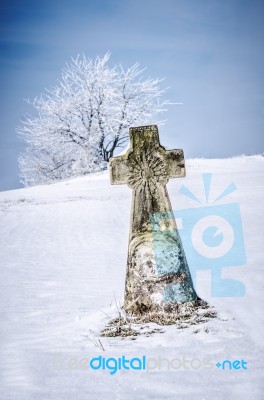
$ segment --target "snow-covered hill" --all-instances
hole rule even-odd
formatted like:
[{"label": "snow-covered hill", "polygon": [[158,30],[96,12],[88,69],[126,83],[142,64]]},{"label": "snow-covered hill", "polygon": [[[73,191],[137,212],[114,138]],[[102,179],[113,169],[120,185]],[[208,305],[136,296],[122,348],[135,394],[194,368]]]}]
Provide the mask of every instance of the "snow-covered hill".
[{"label": "snow-covered hill", "polygon": [[[239,281],[245,286],[245,295],[241,297],[210,297],[210,269],[197,271],[197,290],[200,296],[216,307],[220,317],[200,325],[178,330],[173,326],[162,328],[163,332],[149,336],[143,335],[136,338],[99,338],[99,332],[116,309],[115,299],[122,301],[125,276],[131,192],[127,186],[110,186],[108,171],[59,183],[0,193],[1,327],[1,365],[2,372],[1,399],[41,400],[128,399],[207,399],[262,399],[263,337],[262,321],[263,299],[263,200],[264,156],[254,156],[219,160],[196,159],[187,161],[187,175],[185,179],[171,180],[168,187],[173,209],[178,210],[205,206],[202,173],[212,173],[212,183],[209,198],[209,206],[233,181],[238,189],[214,204],[240,203],[247,261],[244,265],[222,268],[222,277]],[[100,355],[106,358],[125,356],[129,358],[146,356],[149,362],[147,371],[121,370],[111,375],[109,370],[91,370],[89,360]],[[224,369],[215,367],[217,362],[243,360],[247,362],[248,369]],[[202,203],[198,203],[178,192],[184,183]],[[210,367],[205,365],[205,359],[210,361]]]}]

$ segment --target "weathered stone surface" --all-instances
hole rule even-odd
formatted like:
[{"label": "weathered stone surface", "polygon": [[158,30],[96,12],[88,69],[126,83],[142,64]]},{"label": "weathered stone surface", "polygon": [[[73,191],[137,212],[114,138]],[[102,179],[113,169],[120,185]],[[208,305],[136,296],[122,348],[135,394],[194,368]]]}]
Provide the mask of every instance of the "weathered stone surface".
[{"label": "weathered stone surface", "polygon": [[184,155],[182,150],[166,150],[159,143],[158,129],[156,125],[130,128],[130,148],[126,154],[110,159],[110,172],[111,184],[127,184],[133,191],[126,278],[125,291],[125,310],[138,313],[161,310],[173,310],[178,303],[191,302],[197,299],[188,266],[171,207],[166,185],[170,178],[185,177]]}]

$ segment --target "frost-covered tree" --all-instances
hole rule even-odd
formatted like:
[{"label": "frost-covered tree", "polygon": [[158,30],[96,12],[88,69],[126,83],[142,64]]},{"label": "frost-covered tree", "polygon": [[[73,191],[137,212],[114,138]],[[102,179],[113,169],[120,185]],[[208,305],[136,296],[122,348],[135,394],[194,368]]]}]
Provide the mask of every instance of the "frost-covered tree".
[{"label": "frost-covered tree", "polygon": [[82,55],[73,60],[63,69],[61,78],[56,86],[48,89],[31,103],[35,110],[35,115],[26,115],[18,131],[27,143],[27,147],[24,153],[20,155],[19,160],[22,180],[25,185],[33,185],[66,178],[104,168],[109,159],[117,149],[122,148],[128,143],[128,128],[133,125],[160,123],[156,118],[160,112],[165,111],[165,106],[170,103],[162,98],[166,90],[159,88],[161,79],[143,79],[143,71],[137,63],[125,71],[121,65],[112,67],[108,64],[110,56],[108,52],[102,58],[98,57],[93,61]]}]

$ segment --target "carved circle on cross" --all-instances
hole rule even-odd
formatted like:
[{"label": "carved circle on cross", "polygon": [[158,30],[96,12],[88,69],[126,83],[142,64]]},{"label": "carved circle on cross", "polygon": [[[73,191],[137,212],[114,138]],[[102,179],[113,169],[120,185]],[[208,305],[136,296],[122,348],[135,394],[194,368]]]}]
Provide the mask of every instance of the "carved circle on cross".
[{"label": "carved circle on cross", "polygon": [[135,189],[146,186],[154,191],[159,181],[163,186],[167,183],[168,179],[165,166],[164,165],[164,159],[160,153],[152,148],[147,148],[144,152],[135,154],[136,153],[130,153],[128,157],[129,162],[128,173],[128,184],[131,188]]}]

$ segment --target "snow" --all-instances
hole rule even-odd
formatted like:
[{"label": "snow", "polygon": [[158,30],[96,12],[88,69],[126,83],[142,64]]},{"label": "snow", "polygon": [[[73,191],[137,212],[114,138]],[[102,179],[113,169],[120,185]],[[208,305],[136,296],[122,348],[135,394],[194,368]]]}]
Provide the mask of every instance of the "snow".
[{"label": "snow", "polygon": [[[218,203],[223,204],[234,202],[240,204],[247,260],[245,265],[222,268],[223,277],[241,281],[246,289],[245,297],[210,297],[210,270],[200,270],[197,275],[197,290],[200,296],[216,307],[220,317],[203,324],[177,330],[175,326],[161,327],[162,331],[149,336],[143,334],[135,338],[107,338],[99,336],[100,330],[117,310],[116,300],[122,302],[124,286],[131,198],[131,190],[126,186],[110,186],[108,171],[57,183],[0,193],[1,327],[1,364],[2,376],[1,391],[3,400],[64,399],[181,399],[213,400],[232,399],[262,399],[263,335],[262,323],[263,295],[263,197],[264,157],[258,156],[214,160],[200,159],[186,160],[187,178],[169,181],[168,188],[174,210],[197,207],[194,201],[180,194],[179,189],[184,184],[200,199],[204,198],[202,173],[211,172],[213,177],[210,199],[214,199],[233,181],[238,189]],[[104,358],[125,356],[129,358],[146,356],[149,361],[148,371],[121,370],[112,375],[106,370],[92,370],[89,366],[89,360],[100,355]],[[214,364],[227,360],[247,360],[248,369],[224,370],[217,368]],[[170,368],[173,358],[178,364],[187,359],[189,368]],[[193,369],[188,363],[196,357],[203,366]],[[157,359],[160,363],[160,369],[152,368]],[[209,369],[203,360],[210,360],[212,365]]]}]

